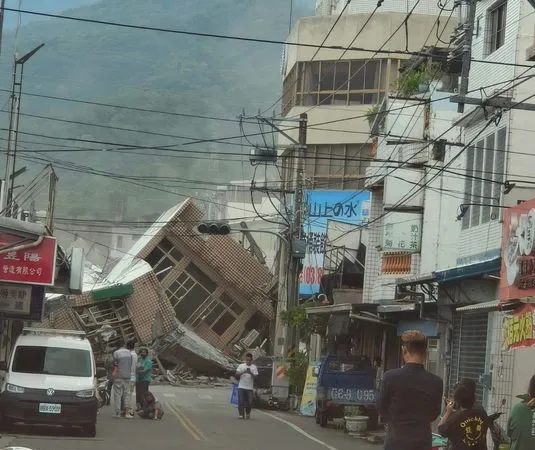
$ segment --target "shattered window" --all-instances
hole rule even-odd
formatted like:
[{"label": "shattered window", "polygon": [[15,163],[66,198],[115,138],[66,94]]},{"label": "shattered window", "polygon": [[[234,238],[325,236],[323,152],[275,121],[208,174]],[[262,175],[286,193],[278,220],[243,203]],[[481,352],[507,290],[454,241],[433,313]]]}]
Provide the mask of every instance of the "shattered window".
[{"label": "shattered window", "polygon": [[166,237],[164,238],[144,260],[149,263],[157,275],[157,278],[161,281],[168,275],[170,271],[183,257],[183,256]]}]

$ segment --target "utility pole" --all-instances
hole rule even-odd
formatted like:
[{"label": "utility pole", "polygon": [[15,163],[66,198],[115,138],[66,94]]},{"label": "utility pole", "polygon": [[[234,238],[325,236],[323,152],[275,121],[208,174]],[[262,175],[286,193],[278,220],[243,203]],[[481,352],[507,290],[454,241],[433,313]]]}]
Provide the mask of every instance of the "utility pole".
[{"label": "utility pole", "polygon": [[6,211],[6,215],[11,216],[13,208],[14,187],[14,183],[16,175],[16,155],[18,139],[18,135],[20,116],[20,104],[22,92],[22,83],[25,63],[46,44],[43,43],[36,47],[32,50],[19,58],[15,54],[11,92],[11,99],[8,134],[8,143],[6,153],[6,164],[4,184],[9,187],[7,194],[7,200],[5,205],[2,205],[4,211]]},{"label": "utility pole", "polygon": [[0,55],[1,53],[2,44],[3,38],[3,32],[4,18],[4,14],[5,0],[1,0],[0,7]]},{"label": "utility pole", "polygon": [[472,46],[476,13],[477,0],[464,0],[461,6],[461,19],[463,19],[463,12],[467,6],[468,9],[465,20],[462,27],[461,33],[464,33],[462,40],[462,48],[463,54],[461,74],[461,78],[458,97],[461,100],[458,104],[458,113],[464,113],[464,104],[462,100],[466,95],[468,91],[470,67],[471,67],[472,50]]},{"label": "utility pole", "polygon": [[[304,192],[305,176],[304,172],[305,162],[305,153],[307,138],[307,113],[302,113],[299,119],[299,126],[298,145],[295,151],[296,163],[296,170],[294,186],[294,208],[292,225],[290,230],[291,232],[290,247],[291,253],[288,259],[289,264],[288,271],[288,286],[287,309],[295,308],[298,304],[299,300],[299,280],[301,260],[294,256],[294,244],[302,239],[302,232],[304,212],[306,206],[304,200]],[[298,344],[297,333],[295,328],[287,326],[285,340],[287,343],[284,356],[288,357],[288,350],[293,347],[294,349]]]}]

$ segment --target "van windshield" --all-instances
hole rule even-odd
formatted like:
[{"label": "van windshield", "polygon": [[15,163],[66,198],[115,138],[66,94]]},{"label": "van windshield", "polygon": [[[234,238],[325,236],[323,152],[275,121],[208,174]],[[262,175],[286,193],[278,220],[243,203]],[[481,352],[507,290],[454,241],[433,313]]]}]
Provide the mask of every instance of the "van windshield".
[{"label": "van windshield", "polygon": [[335,359],[329,360],[328,365],[328,372],[357,372],[369,370],[371,369],[371,363],[368,357],[362,356],[349,356],[345,357],[336,357]]},{"label": "van windshield", "polygon": [[15,351],[12,367],[12,372],[20,373],[43,374],[67,376],[80,377],[92,377],[91,353],[86,350],[56,347],[26,346],[18,346]]}]

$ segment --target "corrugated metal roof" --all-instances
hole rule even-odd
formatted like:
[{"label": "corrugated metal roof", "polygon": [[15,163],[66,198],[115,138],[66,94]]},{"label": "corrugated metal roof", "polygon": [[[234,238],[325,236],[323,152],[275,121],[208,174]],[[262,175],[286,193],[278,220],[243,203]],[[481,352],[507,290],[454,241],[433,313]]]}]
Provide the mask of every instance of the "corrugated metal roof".
[{"label": "corrugated metal roof", "polygon": [[467,311],[486,310],[484,309],[491,310],[497,308],[500,304],[500,300],[494,300],[492,301],[479,303],[466,306],[462,307],[456,308],[456,311],[463,312],[463,311]]}]

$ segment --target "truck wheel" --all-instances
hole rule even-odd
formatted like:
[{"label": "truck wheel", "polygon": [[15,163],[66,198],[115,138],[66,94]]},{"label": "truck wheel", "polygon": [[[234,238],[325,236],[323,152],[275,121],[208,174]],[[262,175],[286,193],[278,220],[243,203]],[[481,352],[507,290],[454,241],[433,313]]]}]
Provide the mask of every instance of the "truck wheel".
[{"label": "truck wheel", "polygon": [[320,416],[320,421],[319,423],[321,427],[327,427],[328,423],[328,418],[326,413],[324,411]]}]

